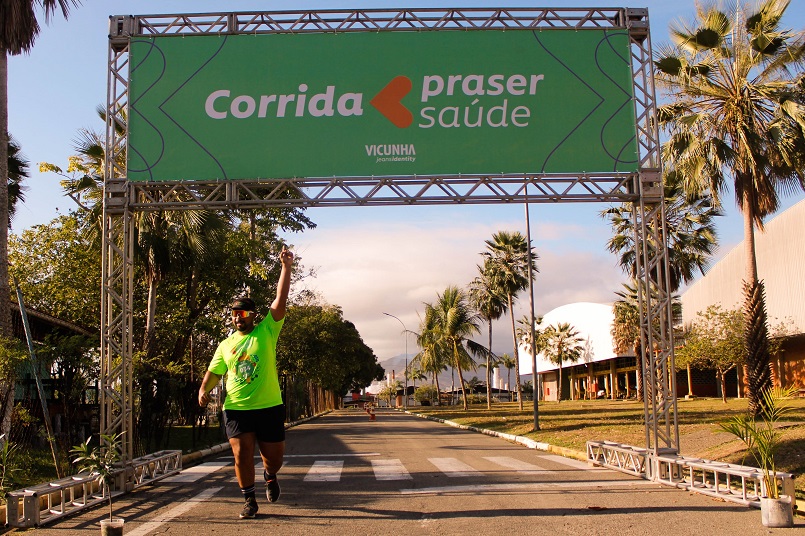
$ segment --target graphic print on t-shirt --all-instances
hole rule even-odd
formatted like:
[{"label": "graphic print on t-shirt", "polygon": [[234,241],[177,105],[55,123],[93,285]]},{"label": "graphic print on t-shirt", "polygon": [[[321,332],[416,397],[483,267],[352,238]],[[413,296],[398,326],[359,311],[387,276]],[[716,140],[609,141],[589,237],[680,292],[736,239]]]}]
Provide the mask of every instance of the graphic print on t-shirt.
[{"label": "graphic print on t-shirt", "polygon": [[248,384],[258,378],[257,370],[257,366],[259,362],[259,356],[255,354],[248,354],[251,344],[252,337],[246,337],[239,343],[234,346],[232,350],[233,355],[237,358],[237,363],[234,369],[235,374],[234,381],[240,384]]}]

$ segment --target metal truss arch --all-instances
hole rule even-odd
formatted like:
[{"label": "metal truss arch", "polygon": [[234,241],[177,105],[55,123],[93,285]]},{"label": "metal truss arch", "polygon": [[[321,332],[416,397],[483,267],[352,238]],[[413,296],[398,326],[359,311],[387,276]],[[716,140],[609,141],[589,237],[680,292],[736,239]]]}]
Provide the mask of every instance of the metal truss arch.
[{"label": "metal truss arch", "polygon": [[[643,347],[652,349],[644,363],[646,385],[646,448],[651,452],[678,450],[672,331],[667,277],[655,277],[668,271],[658,136],[647,9],[617,8],[467,8],[435,9],[368,9],[126,16],[110,16],[106,119],[106,151],[103,220],[101,431],[104,435],[125,430],[122,458],[129,463],[134,457],[132,371],[133,331],[132,322],[134,214],[143,211],[204,209],[213,210],[248,209],[274,206],[293,207],[599,202],[611,203],[630,202],[634,208],[639,276],[647,291],[640,294]],[[123,162],[126,153],[129,64],[129,44],[132,37],[222,34],[461,31],[553,31],[591,28],[622,29],[629,32],[640,167],[639,173],[486,175],[350,177],[293,177],[275,180],[151,182],[128,182]]]}]

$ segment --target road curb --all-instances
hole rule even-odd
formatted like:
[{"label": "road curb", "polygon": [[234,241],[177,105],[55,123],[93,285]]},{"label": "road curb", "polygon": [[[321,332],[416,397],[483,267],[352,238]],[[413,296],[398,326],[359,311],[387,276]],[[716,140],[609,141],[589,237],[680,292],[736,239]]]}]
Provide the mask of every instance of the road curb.
[{"label": "road curb", "polygon": [[436,422],[439,422],[457,428],[483,434],[501,438],[508,441],[520,444],[528,448],[554,453],[566,457],[588,462],[585,452],[578,451],[570,448],[560,447],[543,442],[539,442],[527,437],[521,436],[460,424],[453,421],[416,413],[406,410],[402,410],[407,414]]}]

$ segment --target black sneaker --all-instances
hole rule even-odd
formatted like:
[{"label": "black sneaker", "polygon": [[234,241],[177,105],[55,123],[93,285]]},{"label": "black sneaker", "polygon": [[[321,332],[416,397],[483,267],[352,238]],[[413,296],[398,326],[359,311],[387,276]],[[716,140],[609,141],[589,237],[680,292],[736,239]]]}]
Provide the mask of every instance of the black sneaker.
[{"label": "black sneaker", "polygon": [[258,511],[258,505],[256,501],[246,501],[241,512],[239,516],[242,519],[253,519]]},{"label": "black sneaker", "polygon": [[272,503],[277,502],[280,496],[280,486],[277,479],[276,475],[272,478],[266,480],[266,495],[269,502]]}]

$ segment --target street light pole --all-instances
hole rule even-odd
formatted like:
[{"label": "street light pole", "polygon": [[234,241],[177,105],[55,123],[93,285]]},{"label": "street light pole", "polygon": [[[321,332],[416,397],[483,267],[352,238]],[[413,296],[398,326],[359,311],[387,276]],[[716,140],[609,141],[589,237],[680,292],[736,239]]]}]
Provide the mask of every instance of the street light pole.
[{"label": "street light pole", "polygon": [[408,331],[405,325],[399,318],[394,315],[385,312],[381,313],[397,320],[402,326],[404,331],[405,343],[405,359],[404,382],[404,406],[407,410],[408,404],[407,382],[408,368],[408,360],[407,339]]},{"label": "street light pole", "polygon": [[[532,374],[533,400],[533,428],[536,432],[540,430],[539,417],[539,395],[541,391],[539,388],[539,376],[537,371],[536,350],[535,316],[534,301],[534,277],[532,263],[531,243],[530,222],[527,183],[524,188],[525,198],[525,209],[526,227],[528,250],[528,268],[527,272],[529,287],[530,323],[531,352]],[[561,396],[561,384],[559,390]]]}]

